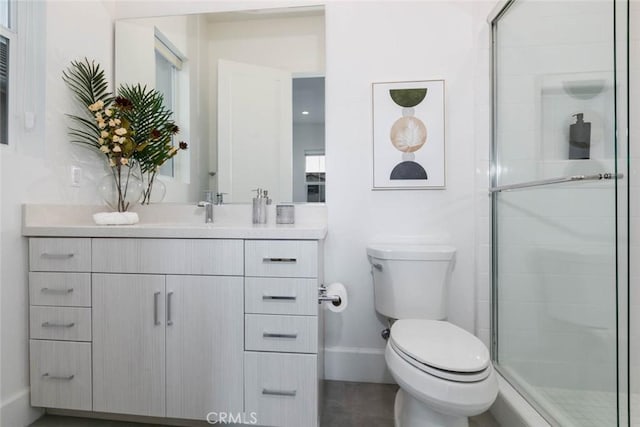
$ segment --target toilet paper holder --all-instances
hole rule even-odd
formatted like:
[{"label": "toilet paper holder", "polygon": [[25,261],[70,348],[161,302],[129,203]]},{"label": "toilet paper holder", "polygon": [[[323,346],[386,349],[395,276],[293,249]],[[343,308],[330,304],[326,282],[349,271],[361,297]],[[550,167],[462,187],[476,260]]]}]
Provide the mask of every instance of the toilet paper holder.
[{"label": "toilet paper holder", "polygon": [[323,302],[330,302],[335,306],[339,306],[342,302],[342,300],[340,296],[336,295],[327,295],[327,287],[323,284],[319,286],[318,291],[318,302],[319,304]]}]

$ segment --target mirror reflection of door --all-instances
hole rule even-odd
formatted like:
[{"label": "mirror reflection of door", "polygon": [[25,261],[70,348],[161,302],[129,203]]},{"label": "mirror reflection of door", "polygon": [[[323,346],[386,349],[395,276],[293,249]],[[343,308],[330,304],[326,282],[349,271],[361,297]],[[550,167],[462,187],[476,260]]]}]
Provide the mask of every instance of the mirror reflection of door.
[{"label": "mirror reflection of door", "polygon": [[324,135],[324,77],[297,77],[292,80],[289,72],[272,68],[223,60],[219,60],[218,73],[218,191],[227,194],[227,202],[249,202],[253,195],[252,190],[256,188],[268,189],[271,199],[277,202],[305,202],[312,203],[325,202]]},{"label": "mirror reflection of door", "polygon": [[250,202],[256,188],[266,189],[273,200],[277,202],[292,200],[292,126],[292,88],[290,72],[273,68],[224,60],[219,60],[218,65],[218,192],[226,193],[228,202]]}]

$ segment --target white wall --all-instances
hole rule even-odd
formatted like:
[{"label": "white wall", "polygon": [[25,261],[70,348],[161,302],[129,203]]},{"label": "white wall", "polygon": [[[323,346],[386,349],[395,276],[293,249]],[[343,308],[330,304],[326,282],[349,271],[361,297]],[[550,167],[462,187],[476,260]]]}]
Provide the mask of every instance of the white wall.
[{"label": "white wall", "polygon": [[[327,284],[337,280],[345,283],[350,293],[350,308],[341,314],[326,316],[326,374],[328,378],[377,381],[385,380],[382,350],[385,344],[379,333],[385,326],[374,310],[370,269],[365,252],[366,244],[378,236],[426,236],[429,240],[450,244],[457,248],[457,259],[450,289],[449,320],[470,331],[474,330],[475,263],[474,242],[474,138],[473,123],[475,90],[474,85],[474,48],[472,2],[330,2],[326,7],[327,62],[326,83],[326,128],[328,235],[325,252],[325,271]],[[371,191],[372,173],[372,143],[371,86],[372,82],[407,81],[441,78],[445,80],[446,190]]]},{"label": "white wall", "polygon": [[[450,291],[450,321],[474,331],[475,309],[475,177],[474,122],[476,88],[474,84],[476,17],[471,2],[356,2],[340,1],[326,4],[326,122],[329,230],[325,254],[325,282],[342,281],[350,290],[350,308],[342,314],[326,316],[327,378],[368,381],[386,381],[382,350],[385,343],[378,335],[384,324],[375,313],[370,271],[365,254],[366,243],[379,236],[416,236],[457,246],[458,254]],[[84,56],[96,57],[110,70],[111,46],[111,23],[109,13],[98,1],[77,2],[50,2],[48,14],[50,29],[47,34],[47,126],[46,151],[35,157],[8,150],[2,152],[2,251],[3,255],[2,296],[3,402],[17,394],[26,400],[27,326],[26,241],[20,237],[20,202],[86,203],[98,201],[94,191],[102,160],[93,153],[79,150],[68,143],[62,113],[72,109],[71,96],[58,76],[71,59]],[[447,158],[447,190],[413,191],[371,191],[371,82],[422,80],[440,78],[446,81],[445,103]],[[111,6],[119,16],[142,16],[230,8],[256,7],[257,3],[195,2],[157,2],[117,3]],[[84,184],[78,189],[67,186],[68,169],[71,163],[82,164],[85,174]]]},{"label": "white wall", "polygon": [[474,2],[474,13],[476,17],[474,28],[476,48],[474,72],[474,79],[476,91],[474,114],[475,177],[476,235],[475,249],[476,255],[476,307],[475,330],[476,335],[490,348],[490,300],[491,296],[490,283],[490,243],[491,237],[490,212],[490,197],[488,196],[490,163],[491,125],[491,92],[489,83],[491,79],[491,61],[490,57],[491,35],[490,26],[486,20],[487,16],[495,6],[495,2],[489,1]]},{"label": "white wall", "polygon": [[[0,278],[1,307],[0,314],[2,359],[0,367],[2,380],[0,390],[1,426],[23,426],[38,415],[29,409],[28,370],[28,327],[27,242],[21,235],[21,203],[95,203],[99,201],[95,193],[96,181],[106,173],[103,158],[86,149],[68,143],[66,113],[75,111],[76,104],[61,78],[61,72],[73,60],[89,57],[99,61],[110,76],[112,52],[112,23],[109,10],[100,0],[82,1],[46,1],[46,68],[39,67],[45,79],[45,91],[35,95],[38,103],[44,103],[46,116],[36,116],[37,123],[44,124],[43,139],[35,138],[31,132],[21,132],[19,137],[12,140],[8,147],[0,147],[2,189],[0,250],[2,254],[2,268]],[[82,186],[75,188],[70,186],[70,168],[72,164],[83,168]],[[29,81],[28,85],[35,85],[36,81]]]}]

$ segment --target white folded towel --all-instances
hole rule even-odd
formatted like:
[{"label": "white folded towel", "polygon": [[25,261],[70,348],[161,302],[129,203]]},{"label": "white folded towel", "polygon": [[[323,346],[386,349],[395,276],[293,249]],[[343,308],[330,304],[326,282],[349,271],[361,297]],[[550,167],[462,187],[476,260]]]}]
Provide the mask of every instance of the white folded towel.
[{"label": "white folded towel", "polygon": [[135,224],[139,222],[139,218],[137,213],[133,212],[101,212],[93,215],[94,222],[98,225],[131,225]]}]

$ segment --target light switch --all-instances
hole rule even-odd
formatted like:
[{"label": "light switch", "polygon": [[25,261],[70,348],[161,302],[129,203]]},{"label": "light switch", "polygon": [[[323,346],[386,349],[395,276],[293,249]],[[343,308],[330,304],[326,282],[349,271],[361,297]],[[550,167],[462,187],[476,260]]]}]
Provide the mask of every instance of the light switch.
[{"label": "light switch", "polygon": [[81,180],[82,174],[82,170],[80,167],[76,166],[71,166],[71,172],[70,176],[71,180],[71,186],[76,187],[80,187]]}]

